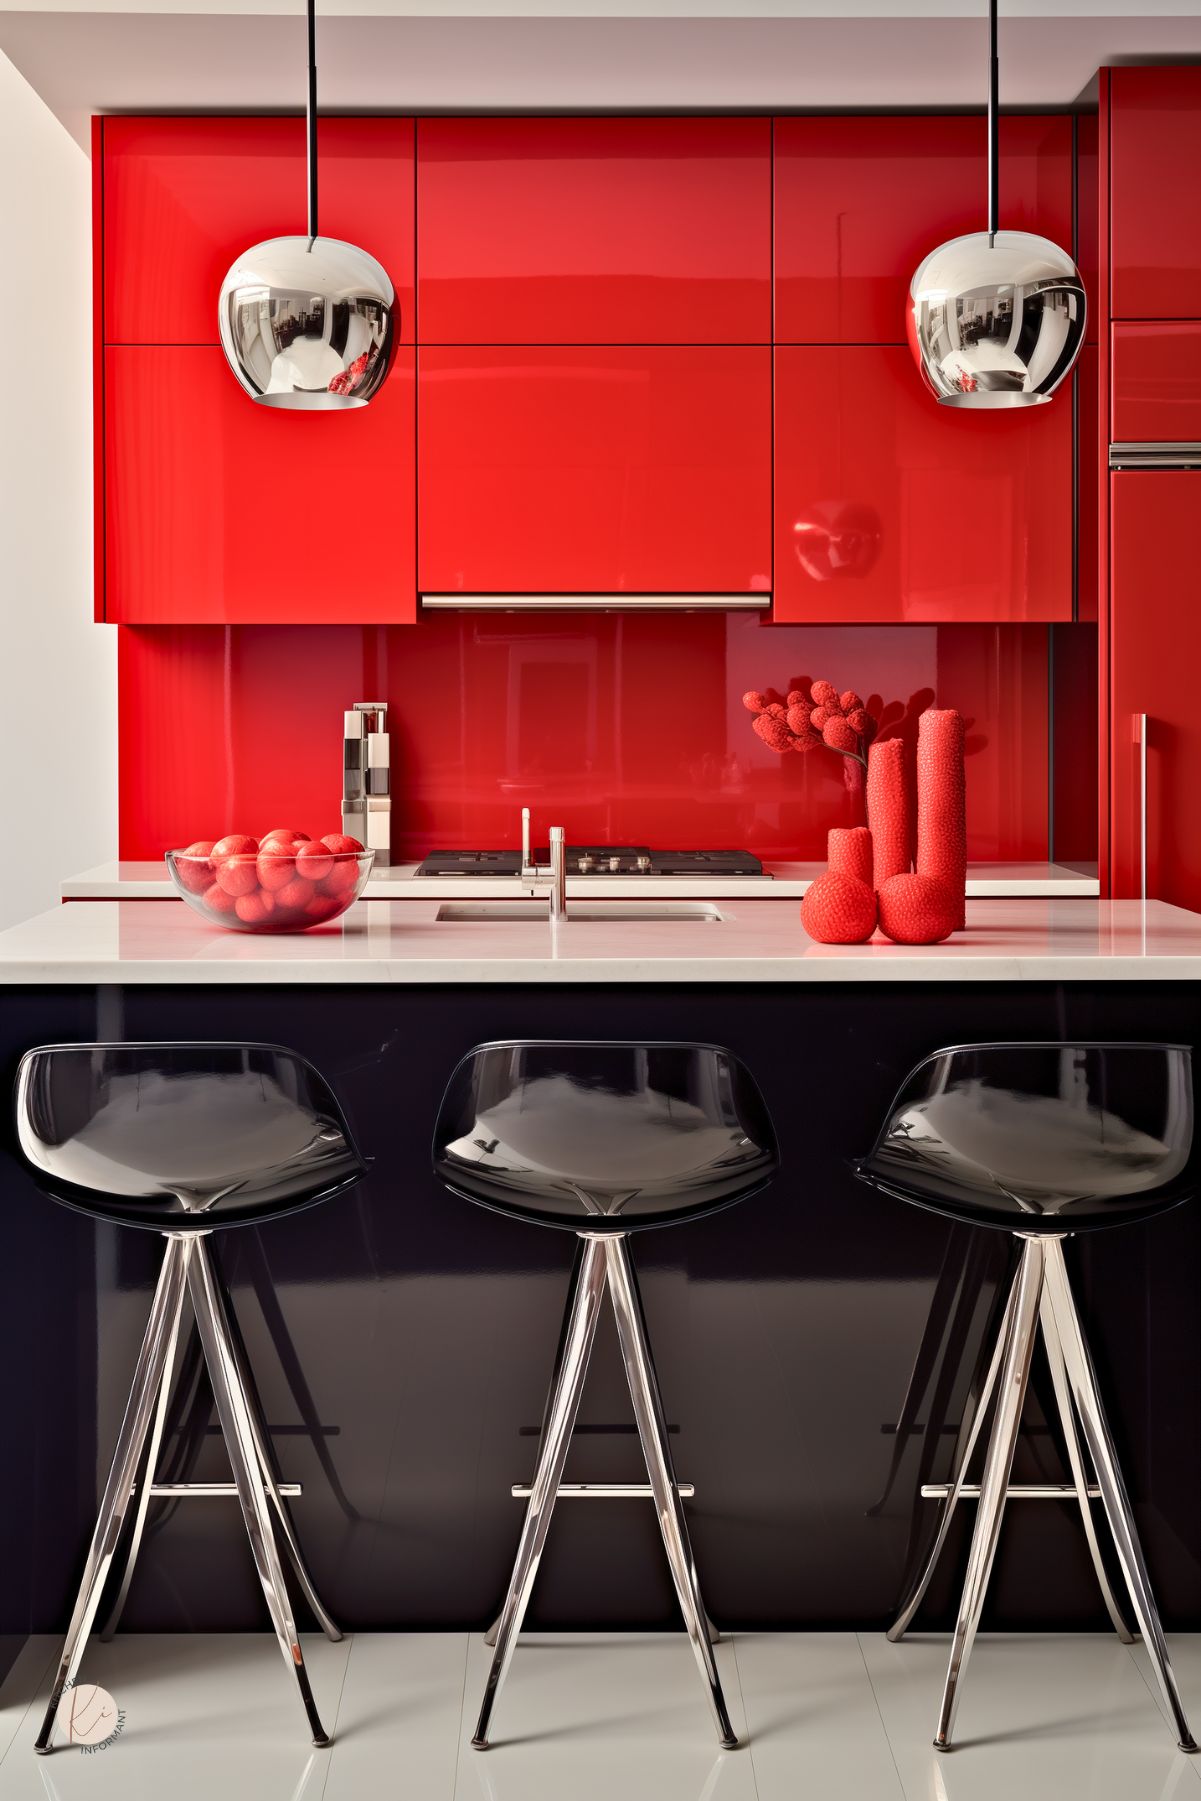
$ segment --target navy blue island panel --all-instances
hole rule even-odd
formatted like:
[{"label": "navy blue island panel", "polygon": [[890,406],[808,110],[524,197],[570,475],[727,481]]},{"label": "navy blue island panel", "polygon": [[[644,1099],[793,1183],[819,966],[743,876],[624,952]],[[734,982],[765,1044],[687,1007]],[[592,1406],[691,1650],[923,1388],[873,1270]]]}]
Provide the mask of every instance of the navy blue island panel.
[{"label": "navy blue island panel", "polygon": [[[0,1076],[10,1087],[20,1055],[34,1043],[96,1039],[237,1038],[291,1045],[331,1080],[372,1170],[341,1199],[274,1224],[222,1233],[217,1247],[273,1435],[282,1478],[304,1485],[292,1513],[320,1593],[341,1625],[358,1629],[480,1627],[495,1614],[507,1580],[522,1512],[509,1489],[530,1477],[572,1251],[571,1237],[495,1217],[445,1192],[431,1173],[430,1136],[446,1076],[474,1042],[507,1036],[694,1039],[725,1044],[749,1065],[777,1125],[783,1171],[766,1192],[709,1220],[640,1236],[636,1249],[679,1476],[697,1487],[687,1509],[715,1621],[742,1627],[884,1627],[934,1524],[919,1485],[946,1479],[1013,1247],[1004,1234],[969,1231],[870,1191],[852,1177],[904,1072],[936,1046],[984,1038],[1155,1038],[1196,1043],[1201,987],[1139,980],[1111,982],[531,985],[14,986],[0,997]],[[6,1399],[0,1529],[7,1551],[0,1635],[64,1628],[162,1255],[154,1235],[93,1223],[42,1197],[16,1158],[8,1109],[3,1150],[4,1257],[0,1261]],[[1067,1251],[1166,1625],[1201,1628],[1201,1213],[1193,1203],[1147,1225],[1101,1233]],[[666,1627],[678,1620],[651,1506],[634,1500],[558,1509],[529,1616],[532,1627]],[[124,1618],[127,1630],[261,1628],[262,1602],[234,1502],[156,1502]],[[1074,1503],[1011,1507],[984,1624],[999,1628],[1106,1628]],[[571,1481],[643,1479],[616,1343],[602,1335],[568,1468]],[[160,1478],[228,1479],[195,1348],[182,1362]],[[1015,1479],[1061,1479],[1046,1373],[1037,1366]],[[945,1629],[953,1618],[972,1508],[961,1509],[922,1619]]]}]

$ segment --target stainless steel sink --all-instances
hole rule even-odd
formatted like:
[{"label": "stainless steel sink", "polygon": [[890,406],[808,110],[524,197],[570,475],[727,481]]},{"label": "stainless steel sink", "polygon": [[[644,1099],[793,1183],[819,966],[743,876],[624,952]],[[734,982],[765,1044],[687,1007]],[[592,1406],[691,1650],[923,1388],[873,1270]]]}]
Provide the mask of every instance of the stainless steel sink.
[{"label": "stainless steel sink", "polygon": [[[720,923],[724,916],[714,904],[690,900],[572,902],[567,906],[567,923],[627,923],[656,921]],[[479,900],[442,902],[436,916],[437,922],[518,922],[545,921],[548,914],[547,903],[539,899],[525,900]]]}]

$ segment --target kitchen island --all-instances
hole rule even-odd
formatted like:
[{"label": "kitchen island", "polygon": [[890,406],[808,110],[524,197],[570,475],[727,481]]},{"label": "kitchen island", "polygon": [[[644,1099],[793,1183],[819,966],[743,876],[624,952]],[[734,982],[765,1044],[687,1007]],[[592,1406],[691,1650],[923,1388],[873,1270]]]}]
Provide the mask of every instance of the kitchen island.
[{"label": "kitchen island", "polygon": [[[553,935],[546,917],[438,919],[441,901],[360,902],[341,924],[299,937],[252,937],[209,929],[181,903],[77,901],[0,934],[4,1079],[32,1043],[109,1038],[250,1039],[293,1045],[331,1079],[372,1169],[351,1195],[275,1225],[225,1234],[219,1249],[286,1479],[303,1485],[293,1513],[320,1591],[342,1624],[364,1627],[483,1625],[502,1597],[521,1515],[510,1486],[529,1480],[572,1246],[566,1235],[521,1228],[447,1195],[430,1173],[430,1131],[447,1074],[473,1042],[505,1036],[679,1038],[725,1042],[750,1065],[776,1122],[784,1168],[764,1195],[700,1224],[645,1236],[637,1249],[680,1477],[697,1487],[689,1508],[709,1606],[719,1623],[766,1626],[884,1625],[934,1518],[919,1484],[947,1478],[966,1395],[1012,1249],[1004,1236],[969,1232],[865,1189],[852,1175],[906,1069],[937,1045],[983,1038],[1157,1038],[1194,1044],[1201,1035],[1201,917],[1162,905],[1082,899],[970,900],[967,931],[941,947],[815,946],[801,932],[796,901],[718,900],[715,918],[570,920]],[[4,1631],[60,1624],[77,1573],[161,1254],[153,1236],[94,1224],[42,1198],[15,1157],[5,1140],[4,1330],[39,1375],[9,1399],[9,1447],[29,1477],[0,1502],[8,1542],[33,1547],[5,1595]],[[1146,1227],[1100,1234],[1069,1252],[1166,1623],[1201,1626],[1201,1210],[1191,1204]],[[653,1514],[638,1500],[560,1508],[534,1596],[531,1625],[618,1627],[676,1623]],[[159,1506],[127,1606],[131,1629],[258,1627],[262,1609],[235,1508],[217,1499]],[[1074,1507],[1051,1502],[1011,1508],[987,1622],[1002,1628],[1105,1625]],[[639,1458],[614,1345],[601,1341],[568,1474],[575,1481],[635,1481]],[[185,1368],[167,1439],[169,1480],[225,1477],[196,1367]],[[1019,1480],[1057,1481],[1060,1454],[1035,1405],[1019,1453]],[[968,1518],[958,1519],[924,1619],[949,1624]]]}]

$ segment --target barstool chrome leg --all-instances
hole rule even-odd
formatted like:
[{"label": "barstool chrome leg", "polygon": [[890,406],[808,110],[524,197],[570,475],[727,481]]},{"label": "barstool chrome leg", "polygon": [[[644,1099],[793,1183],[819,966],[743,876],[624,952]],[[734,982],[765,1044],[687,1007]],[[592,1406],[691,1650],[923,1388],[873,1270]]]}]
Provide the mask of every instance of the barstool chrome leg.
[{"label": "barstool chrome leg", "polygon": [[38,1753],[48,1753],[63,1692],[75,1676],[95,1617],[131,1497],[139,1463],[166,1368],[173,1355],[182,1303],[188,1244],[181,1236],[169,1236],[150,1314],[84,1570],[44,1720],[34,1747]]},{"label": "barstool chrome leg", "polygon": [[496,1633],[496,1646],[472,1744],[478,1751],[488,1747],[490,1718],[510,1665],[544,1546],[578,1411],[606,1282],[605,1241],[591,1236],[585,1242],[574,1299],[564,1332],[557,1378],[550,1400],[538,1463],[523,1524],[516,1560]]},{"label": "barstool chrome leg", "polygon": [[[268,1437],[260,1405],[236,1326],[232,1320],[221,1281],[210,1265],[211,1288],[215,1299],[218,1321],[230,1350],[232,1369],[239,1385],[256,1457],[267,1493],[275,1512],[281,1533],[299,1584],[325,1636],[332,1642],[340,1642],[343,1635],[322,1604],[304,1561],[285,1502],[280,1494]],[[207,1248],[202,1239],[196,1247],[195,1256],[208,1258]]]},{"label": "barstool chrome leg", "polygon": [[255,1563],[284,1660],[296,1680],[315,1746],[330,1743],[321,1722],[312,1693],[272,1530],[265,1490],[265,1479],[259,1464],[253,1433],[232,1350],[223,1328],[220,1304],[211,1266],[198,1241],[188,1262],[188,1281],[200,1337]]},{"label": "barstool chrome leg", "polygon": [[661,1396],[655,1372],[636,1279],[625,1237],[614,1235],[604,1240],[610,1287],[625,1370],[667,1556],[686,1625],[722,1747],[733,1748],[738,1742],[731,1724],[713,1652],[685,1515],[676,1484]]},{"label": "barstool chrome leg", "polygon": [[117,1594],[99,1636],[102,1642],[109,1642],[114,1635],[125,1605],[142,1542],[152,1489],[158,1464],[173,1381],[183,1296],[181,1287],[180,1306],[164,1362],[143,1470],[143,1479],[138,1490],[128,1550]]},{"label": "barstool chrome leg", "polygon": [[1092,1363],[1074,1303],[1060,1240],[1049,1240],[1046,1247],[1046,1277],[1069,1381],[1136,1617],[1182,1750],[1194,1753],[1198,1749],[1182,1705],[1120,1466],[1101,1404]]},{"label": "barstool chrome leg", "polygon": [[1135,1641],[1119,1608],[1106,1571],[1096,1533],[1086,1471],[1078,1435],[1064,1359],[1050,1293],[1048,1276],[1045,1282],[1040,1307],[1040,1323],[1070,1470],[1076,1488],[1085,1536],[1106,1609],[1119,1639],[1126,1645]]},{"label": "barstool chrome leg", "polygon": [[1011,1330],[1021,1276],[1020,1265],[1012,1283],[984,1382],[981,1388],[953,1486],[944,1501],[935,1537],[923,1569],[911,1589],[896,1619],[886,1635],[890,1642],[900,1642],[909,1627],[924,1596],[940,1557],[992,1397]]},{"label": "barstool chrome leg", "polygon": [[949,1749],[956,1714],[961,1680],[972,1650],[999,1537],[1033,1353],[1044,1267],[1044,1249],[1040,1239],[1025,1239],[1015,1304],[1000,1374],[995,1420],[989,1443],[964,1588],[954,1634],[934,1746],[939,1750]]}]

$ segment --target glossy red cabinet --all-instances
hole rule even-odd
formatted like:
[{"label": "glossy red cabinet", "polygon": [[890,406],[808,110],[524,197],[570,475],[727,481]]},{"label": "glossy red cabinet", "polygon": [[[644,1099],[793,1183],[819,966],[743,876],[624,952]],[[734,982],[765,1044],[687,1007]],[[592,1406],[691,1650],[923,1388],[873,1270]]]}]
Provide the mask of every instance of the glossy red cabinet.
[{"label": "glossy red cabinet", "polygon": [[[277,235],[304,234],[306,223],[305,131],[301,118],[173,118],[156,116],[102,120],[104,339],[115,344],[217,344],[217,304],[221,282],[234,257],[254,243]],[[375,255],[389,273],[401,303],[401,342],[414,341],[413,122],[402,118],[322,118],[319,123],[321,232],[356,243]]]},{"label": "glossy red cabinet", "polygon": [[1112,439],[1116,442],[1201,442],[1201,322],[1115,323],[1112,336]]},{"label": "glossy red cabinet", "polygon": [[219,346],[109,346],[104,361],[106,620],[122,624],[405,621],[414,618],[414,352],[402,346],[385,386],[367,408],[321,415],[255,406],[235,383]]},{"label": "glossy red cabinet", "polygon": [[1140,749],[1132,728],[1136,714],[1148,714],[1146,839],[1148,896],[1201,909],[1201,832],[1198,828],[1198,796],[1201,790],[1201,564],[1197,552],[1197,522],[1201,509],[1201,472],[1120,472],[1111,478],[1111,620],[1110,625],[1111,865],[1113,894],[1137,895],[1141,889]]},{"label": "glossy red cabinet", "polygon": [[[986,131],[982,116],[808,116],[775,120],[775,338],[779,343],[904,343],[910,278],[927,253],[957,233],[983,229],[986,222]],[[1041,232],[1069,247],[1073,241],[1072,125],[1068,116],[1007,116],[1001,120],[1000,201],[1003,226]]]},{"label": "glossy red cabinet", "polygon": [[802,621],[1052,621],[1072,618],[1072,408],[1063,403],[1022,410],[978,413],[937,406],[923,390],[907,347],[784,347],[775,352],[775,619]]},{"label": "glossy red cabinet", "polygon": [[422,119],[418,124],[417,209],[420,339],[425,344],[768,343],[771,337],[771,121],[764,118],[710,117],[497,118]]},{"label": "glossy red cabinet", "polygon": [[1110,222],[1112,270],[1111,312],[1114,320],[1201,319],[1201,70],[1201,65],[1122,67],[1109,70]]},{"label": "glossy red cabinet", "polygon": [[426,593],[766,593],[771,587],[771,351],[767,348],[423,348],[419,351],[419,586]]}]

